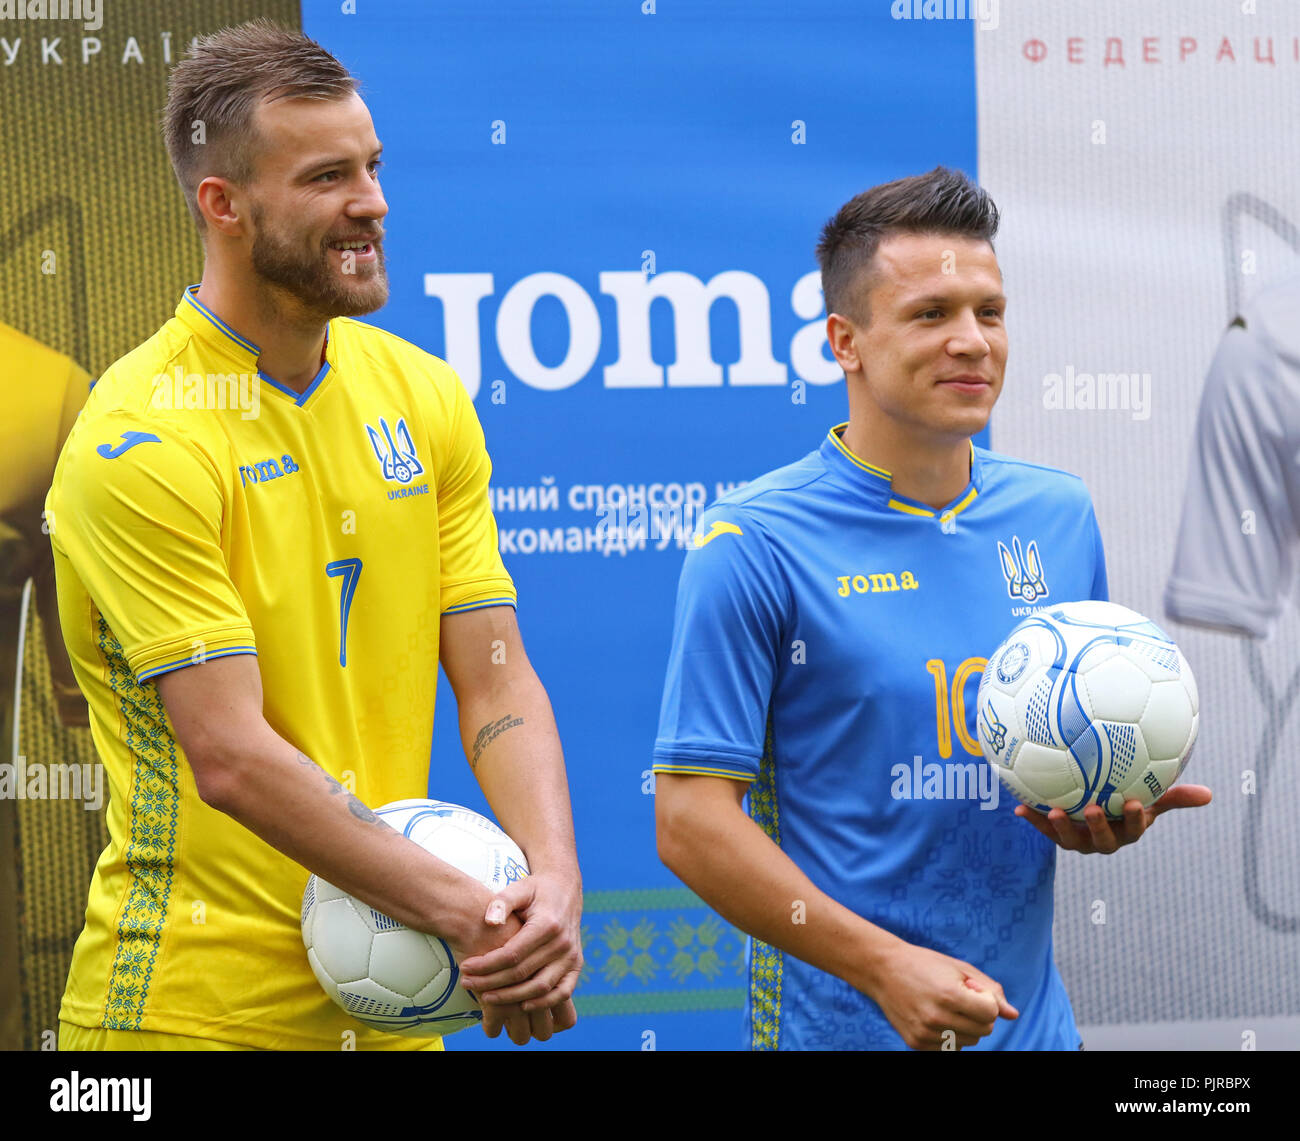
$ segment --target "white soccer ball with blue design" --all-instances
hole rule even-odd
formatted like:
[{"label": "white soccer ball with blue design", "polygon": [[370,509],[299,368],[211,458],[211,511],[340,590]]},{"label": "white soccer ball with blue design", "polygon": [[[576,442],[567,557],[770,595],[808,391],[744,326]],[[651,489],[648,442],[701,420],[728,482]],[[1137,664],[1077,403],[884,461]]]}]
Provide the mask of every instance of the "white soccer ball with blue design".
[{"label": "white soccer ball with blue design", "polygon": [[[309,963],[318,981],[332,1000],[364,1024],[378,1030],[410,1036],[444,1036],[482,1021],[482,1010],[472,995],[459,985],[459,970],[449,945],[439,937],[412,930],[312,874],[304,892],[301,924]],[[437,857],[496,891],[528,874],[527,859],[512,839],[491,821],[464,807],[436,800],[402,800],[377,809],[379,818]]]},{"label": "white soccer ball with blue design", "polygon": [[1098,803],[1112,819],[1122,817],[1124,803],[1133,798],[1148,806],[1175,783],[1193,749],[1199,726],[1199,699],[1194,677],[1178,646],[1154,623],[1130,609],[1108,602],[1082,601],[1046,607],[1017,625],[988,660],[978,694],[978,730],[984,755],[1009,790],[1024,804],[1044,813],[1057,806],[1079,821],[1087,805]]}]

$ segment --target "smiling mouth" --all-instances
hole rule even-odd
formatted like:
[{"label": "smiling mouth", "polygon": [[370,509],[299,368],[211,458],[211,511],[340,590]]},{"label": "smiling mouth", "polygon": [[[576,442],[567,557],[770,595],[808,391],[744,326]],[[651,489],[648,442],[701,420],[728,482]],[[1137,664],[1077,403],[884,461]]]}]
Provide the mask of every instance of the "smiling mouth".
[{"label": "smiling mouth", "polygon": [[372,253],[375,249],[378,239],[337,241],[329,244],[329,248],[342,252],[351,251],[360,254]]}]

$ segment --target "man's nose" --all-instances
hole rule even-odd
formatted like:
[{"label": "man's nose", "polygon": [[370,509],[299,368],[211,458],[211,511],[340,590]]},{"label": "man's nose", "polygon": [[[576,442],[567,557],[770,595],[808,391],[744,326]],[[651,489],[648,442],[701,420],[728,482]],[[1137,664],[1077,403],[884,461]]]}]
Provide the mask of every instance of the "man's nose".
[{"label": "man's nose", "polygon": [[991,349],[984,332],[974,312],[969,310],[962,314],[947,343],[947,350],[954,355],[984,357],[990,353]]}]

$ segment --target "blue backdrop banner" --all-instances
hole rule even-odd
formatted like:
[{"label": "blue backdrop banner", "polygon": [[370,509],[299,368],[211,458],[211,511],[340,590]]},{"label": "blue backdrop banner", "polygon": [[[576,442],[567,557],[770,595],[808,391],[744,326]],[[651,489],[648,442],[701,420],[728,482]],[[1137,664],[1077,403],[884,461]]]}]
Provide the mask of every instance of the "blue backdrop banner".
[{"label": "blue backdrop banner", "polygon": [[[385,4],[303,0],[303,27],[359,76],[383,146],[391,302],[371,320],[452,363],[474,398],[494,463],[493,494],[505,563],[516,581],[524,642],[553,703],[566,754],[586,895],[579,1027],[543,1048],[739,1048],[745,942],[657,861],[650,765],[680,563],[697,514],[722,491],[808,453],[847,412],[842,375],[825,349],[823,304],[813,251],[822,225],[849,197],[876,183],[948,164],[976,175],[975,26],[971,19],[896,19],[898,4],[857,0],[546,0],[389,0]],[[452,693],[443,684],[433,744],[430,795],[488,810],[460,750]],[[501,1048],[471,1030],[448,1040],[449,1049]]]}]

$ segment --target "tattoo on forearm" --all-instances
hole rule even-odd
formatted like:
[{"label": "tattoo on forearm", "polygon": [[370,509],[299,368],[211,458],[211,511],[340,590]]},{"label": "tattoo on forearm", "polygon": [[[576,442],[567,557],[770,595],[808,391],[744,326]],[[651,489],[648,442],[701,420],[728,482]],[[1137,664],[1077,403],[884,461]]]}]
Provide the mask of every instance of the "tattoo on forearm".
[{"label": "tattoo on forearm", "polygon": [[481,728],[476,736],[473,747],[473,752],[470,762],[472,770],[476,770],[479,761],[485,749],[498,737],[510,729],[523,723],[522,717],[512,719],[510,713],[498,720],[487,724]]},{"label": "tattoo on forearm", "polygon": [[378,821],[379,817],[354,795],[349,794],[348,801],[348,805],[349,809],[353,815],[364,822],[371,823]]},{"label": "tattoo on forearm", "polygon": [[367,823],[378,822],[378,816],[353,794],[349,793],[341,783],[299,750],[296,756],[299,764],[317,769],[329,786],[331,795],[346,794],[348,807],[353,816]]}]

